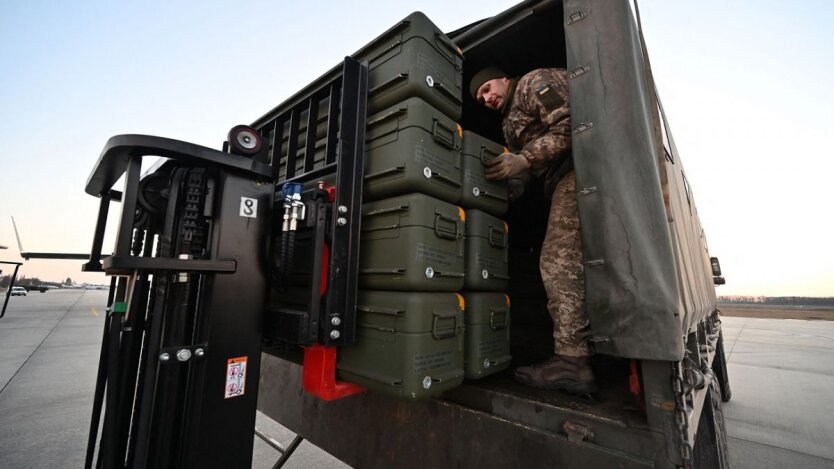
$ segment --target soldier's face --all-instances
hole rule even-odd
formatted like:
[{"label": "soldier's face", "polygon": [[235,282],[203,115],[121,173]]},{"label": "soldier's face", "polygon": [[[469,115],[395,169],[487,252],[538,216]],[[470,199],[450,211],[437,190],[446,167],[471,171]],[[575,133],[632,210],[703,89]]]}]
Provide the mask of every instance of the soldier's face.
[{"label": "soldier's face", "polygon": [[510,80],[505,77],[490,80],[482,84],[478,89],[476,93],[476,98],[478,102],[490,109],[497,110],[501,109],[506,100],[506,95]]}]

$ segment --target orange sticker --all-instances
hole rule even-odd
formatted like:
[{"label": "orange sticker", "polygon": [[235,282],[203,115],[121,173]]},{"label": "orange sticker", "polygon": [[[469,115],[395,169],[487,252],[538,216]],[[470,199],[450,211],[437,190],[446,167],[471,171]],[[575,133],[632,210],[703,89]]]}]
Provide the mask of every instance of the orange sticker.
[{"label": "orange sticker", "polygon": [[465,301],[464,297],[460,294],[459,293],[455,293],[457,297],[459,306],[462,312],[463,311],[465,310]]},{"label": "orange sticker", "polygon": [[465,222],[466,218],[464,209],[460,207],[457,207],[459,212],[459,218],[462,219],[460,220]]},{"label": "orange sticker", "polygon": [[505,292],[505,297],[506,303],[509,307],[510,304],[510,299],[509,294],[508,296]]}]

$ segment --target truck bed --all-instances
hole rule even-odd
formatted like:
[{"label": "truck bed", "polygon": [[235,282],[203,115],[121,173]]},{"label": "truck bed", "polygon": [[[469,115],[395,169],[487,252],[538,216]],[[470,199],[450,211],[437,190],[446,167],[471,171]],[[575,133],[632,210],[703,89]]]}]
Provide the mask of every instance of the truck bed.
[{"label": "truck bed", "polygon": [[[655,437],[621,374],[623,362],[600,357],[594,367],[615,370],[599,382],[601,391],[593,398],[532,389],[513,382],[509,371],[477,381],[469,381],[439,398],[410,402],[367,392],[327,403],[305,393],[301,387],[301,366],[270,355],[264,355],[261,374],[259,410],[353,467],[523,467],[549,460],[556,467],[652,467],[657,456]],[[589,432],[586,437],[567,434],[565,422]]]}]

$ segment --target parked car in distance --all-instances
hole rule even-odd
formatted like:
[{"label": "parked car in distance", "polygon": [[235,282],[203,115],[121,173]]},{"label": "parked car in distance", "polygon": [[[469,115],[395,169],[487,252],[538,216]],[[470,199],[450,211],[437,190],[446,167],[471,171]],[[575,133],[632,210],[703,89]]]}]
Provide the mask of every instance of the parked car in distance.
[{"label": "parked car in distance", "polygon": [[14,296],[27,296],[28,292],[25,288],[16,286],[17,287],[12,287],[11,295]]}]

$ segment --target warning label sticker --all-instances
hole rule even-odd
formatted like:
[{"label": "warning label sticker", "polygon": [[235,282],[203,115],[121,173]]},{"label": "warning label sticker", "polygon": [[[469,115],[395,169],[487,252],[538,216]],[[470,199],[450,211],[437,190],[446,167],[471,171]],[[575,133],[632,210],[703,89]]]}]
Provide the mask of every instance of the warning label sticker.
[{"label": "warning label sticker", "polygon": [[228,399],[229,398],[241,396],[245,394],[245,385],[247,369],[247,362],[248,358],[246,356],[242,357],[232,358],[227,360],[226,382],[225,389],[224,398]]}]

